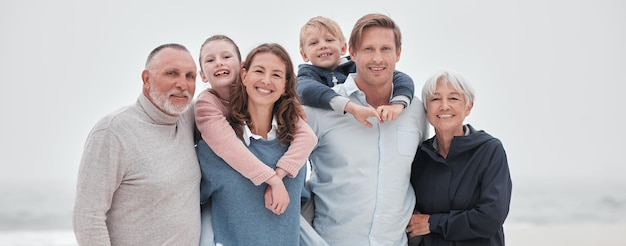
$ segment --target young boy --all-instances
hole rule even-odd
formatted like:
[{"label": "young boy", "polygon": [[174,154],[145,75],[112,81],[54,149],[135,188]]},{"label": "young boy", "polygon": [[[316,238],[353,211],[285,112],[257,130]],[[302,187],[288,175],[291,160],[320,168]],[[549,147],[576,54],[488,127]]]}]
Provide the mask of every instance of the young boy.
[{"label": "young boy", "polygon": [[375,117],[381,122],[385,120],[395,120],[412,101],[414,92],[414,82],[408,75],[398,71],[394,71],[393,84],[393,95],[390,101],[390,105],[381,106],[376,109],[359,105],[351,102],[348,98],[338,95],[331,87],[344,82],[349,74],[356,72],[356,66],[349,56],[342,57],[347,49],[346,41],[339,25],[334,21],[325,17],[318,16],[312,18],[301,28],[300,37],[300,53],[304,61],[312,64],[300,64],[298,70],[298,81],[297,92],[303,105],[333,110],[342,113],[351,113],[355,119],[364,125],[371,128],[372,124],[366,120],[370,117]]}]

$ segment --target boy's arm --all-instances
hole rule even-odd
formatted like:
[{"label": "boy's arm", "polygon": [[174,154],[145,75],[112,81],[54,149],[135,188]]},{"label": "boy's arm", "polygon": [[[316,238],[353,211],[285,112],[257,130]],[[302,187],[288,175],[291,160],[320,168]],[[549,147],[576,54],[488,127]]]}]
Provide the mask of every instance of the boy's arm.
[{"label": "boy's arm", "polygon": [[330,100],[335,97],[340,95],[330,88],[332,86],[326,85],[322,82],[323,80],[317,73],[314,69],[306,66],[300,66],[298,71],[296,91],[299,97],[302,104],[305,105],[324,109],[331,110]]},{"label": "boy's arm", "polygon": [[394,89],[393,90],[393,96],[389,104],[402,104],[406,107],[411,104],[414,94],[414,86],[415,88],[414,82],[411,77],[404,73],[399,70],[394,71],[393,80]]},{"label": "boy's arm", "polygon": [[296,124],[296,130],[294,138],[285,154],[278,160],[277,167],[284,169],[287,173],[287,176],[292,178],[296,176],[308,159],[310,154],[316,145],[318,140],[316,135],[305,121],[301,117]]},{"label": "boy's arm", "polygon": [[410,105],[413,98],[414,90],[414,83],[412,79],[407,75],[401,72],[396,70],[394,71],[393,82],[394,87],[393,90],[393,95],[388,105],[383,105],[379,106],[376,110],[381,119],[385,121],[397,119],[404,109]]},{"label": "boy's arm", "polygon": [[202,138],[211,148],[215,153],[240,174],[251,181],[256,185],[260,185],[276,174],[275,171],[257,158],[249,150],[237,136],[225,117],[225,113],[229,109],[221,103],[219,98],[207,91],[204,91],[199,95],[195,105],[195,119],[197,127],[201,134]]},{"label": "boy's arm", "polygon": [[[366,120],[371,117],[375,117],[381,123],[383,123],[383,119],[380,117],[380,113],[375,109],[369,106],[367,106],[359,105],[353,102],[348,102],[345,107],[345,111],[349,113],[360,123],[364,125],[369,128],[373,128],[373,124]],[[383,107],[382,105],[378,108]],[[386,106],[388,105],[383,105]]]}]

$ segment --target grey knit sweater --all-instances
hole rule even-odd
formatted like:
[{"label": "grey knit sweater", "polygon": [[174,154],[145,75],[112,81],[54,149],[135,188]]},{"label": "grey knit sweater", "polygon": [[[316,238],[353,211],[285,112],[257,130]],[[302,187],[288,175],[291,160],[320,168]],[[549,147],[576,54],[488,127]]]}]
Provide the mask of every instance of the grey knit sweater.
[{"label": "grey knit sweater", "polygon": [[76,198],[73,214],[74,231],[79,245],[198,245],[200,232],[199,186],[201,176],[194,146],[193,131],[194,127],[193,110],[189,110],[180,117],[174,117],[163,113],[141,93],[136,104],[129,106],[107,116],[98,122],[89,134],[85,146],[78,173]]}]

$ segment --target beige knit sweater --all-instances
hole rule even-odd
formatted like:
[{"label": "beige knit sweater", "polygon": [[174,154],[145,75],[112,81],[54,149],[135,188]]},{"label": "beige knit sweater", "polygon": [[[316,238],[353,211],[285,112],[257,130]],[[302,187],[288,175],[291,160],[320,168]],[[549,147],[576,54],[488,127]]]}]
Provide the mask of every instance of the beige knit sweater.
[{"label": "beige knit sweater", "polygon": [[142,93],[136,103],[107,116],[97,123],[88,136],[79,168],[75,205],[73,213],[74,232],[79,245],[198,245],[200,231],[199,184],[201,175],[194,147],[194,130],[193,108],[178,118],[161,113]]}]

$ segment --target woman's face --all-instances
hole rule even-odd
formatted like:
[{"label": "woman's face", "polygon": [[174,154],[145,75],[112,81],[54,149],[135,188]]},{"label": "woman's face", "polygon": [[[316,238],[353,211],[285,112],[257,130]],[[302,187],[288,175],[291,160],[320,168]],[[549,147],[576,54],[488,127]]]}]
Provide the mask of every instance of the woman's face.
[{"label": "woman's face", "polygon": [[468,116],[473,106],[473,103],[468,105],[464,96],[464,95],[456,90],[444,79],[437,82],[435,93],[426,98],[427,102],[426,105],[427,117],[429,121],[433,126],[437,132],[451,132],[455,135],[463,135],[463,122],[466,116]]},{"label": "woman's face", "polygon": [[266,52],[255,55],[249,67],[249,70],[242,69],[241,73],[243,85],[246,87],[246,93],[248,94],[249,104],[262,105],[267,105],[272,106],[281,96],[285,92],[286,78],[286,66],[284,61],[278,56],[269,52]]}]

